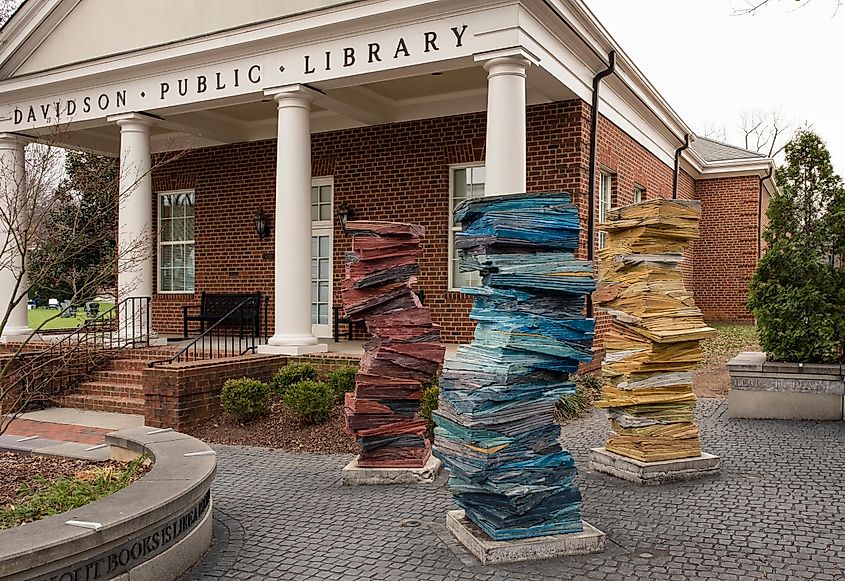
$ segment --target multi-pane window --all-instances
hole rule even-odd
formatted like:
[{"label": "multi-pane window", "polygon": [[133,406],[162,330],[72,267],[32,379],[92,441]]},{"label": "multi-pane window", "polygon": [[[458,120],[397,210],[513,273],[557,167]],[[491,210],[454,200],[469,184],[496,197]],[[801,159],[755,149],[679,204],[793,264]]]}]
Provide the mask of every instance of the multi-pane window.
[{"label": "multi-pane window", "polygon": [[[612,199],[612,181],[613,177],[610,173],[604,172],[600,173],[599,189],[598,214],[597,218],[599,224],[604,223],[607,219],[607,214],[611,207]],[[605,248],[607,233],[600,231],[598,237],[598,248]]]},{"label": "multi-pane window", "polygon": [[331,302],[331,239],[330,233],[323,235],[312,235],[312,296],[311,309],[312,325],[328,325]]},{"label": "multi-pane window", "polygon": [[478,198],[484,196],[485,182],[485,166],[472,166],[470,167],[455,167],[451,169],[450,216],[451,225],[449,240],[449,258],[450,262],[449,279],[449,288],[454,290],[464,287],[478,286],[480,282],[479,272],[460,272],[459,252],[454,248],[455,233],[461,230],[460,224],[454,222],[453,211],[456,206],[466,199]]},{"label": "multi-pane window", "polygon": [[332,194],[333,186],[330,184],[323,184],[319,185],[312,185],[311,192],[311,212],[312,222],[318,222],[327,221],[331,224],[332,216]]},{"label": "multi-pane window", "polygon": [[333,240],[333,181],[329,178],[318,178],[313,181],[311,191],[312,245],[311,249],[312,267],[311,279],[312,289],[311,314],[312,323],[318,336],[330,336],[330,330],[332,303],[332,262]]},{"label": "multi-pane window", "polygon": [[633,203],[638,204],[646,199],[646,193],[645,188],[638,186],[633,187]]},{"label": "multi-pane window", "polygon": [[195,287],[195,243],[194,239],[195,211],[195,193],[190,191],[164,193],[159,195],[159,248],[158,261],[159,279],[158,292],[193,292]]}]

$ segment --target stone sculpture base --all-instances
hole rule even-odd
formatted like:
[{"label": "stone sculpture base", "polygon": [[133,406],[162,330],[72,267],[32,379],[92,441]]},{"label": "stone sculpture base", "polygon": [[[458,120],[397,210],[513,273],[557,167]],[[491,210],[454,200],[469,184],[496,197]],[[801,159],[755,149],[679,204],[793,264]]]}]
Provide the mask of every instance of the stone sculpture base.
[{"label": "stone sculpture base", "polygon": [[691,480],[716,475],[720,472],[721,461],[718,456],[702,452],[701,456],[689,458],[647,463],[619,455],[602,448],[591,449],[589,454],[590,468],[594,471],[611,475],[627,481],[646,486]]},{"label": "stone sculpture base", "polygon": [[432,456],[422,468],[362,468],[357,466],[358,458],[356,458],[342,469],[342,483],[347,486],[364,485],[396,485],[419,484],[429,484],[435,481],[442,468],[442,461]]},{"label": "stone sculpture base", "polygon": [[493,540],[483,531],[465,516],[464,510],[455,510],[447,512],[446,527],[463,546],[484,564],[510,563],[523,561],[547,559],[564,556],[570,556],[603,552],[605,548],[606,535],[585,521],[582,521],[583,531],[577,533],[500,541]]}]

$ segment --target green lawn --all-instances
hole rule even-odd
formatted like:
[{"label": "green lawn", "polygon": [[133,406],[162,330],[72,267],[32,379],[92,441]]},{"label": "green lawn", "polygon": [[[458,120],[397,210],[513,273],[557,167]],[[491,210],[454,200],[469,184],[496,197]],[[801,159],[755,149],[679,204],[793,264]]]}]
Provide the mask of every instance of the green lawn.
[{"label": "green lawn", "polygon": [[[42,329],[46,330],[71,329],[81,326],[85,321],[84,311],[80,308],[76,317],[69,318],[58,316],[59,311],[55,309],[43,308],[31,309],[28,312],[28,322],[31,329],[38,329],[43,322],[48,321]],[[101,302],[100,305],[100,314],[114,307],[112,303]]]},{"label": "green lawn", "polygon": [[714,324],[711,326],[717,330],[717,335],[712,338],[702,341],[701,346],[704,355],[704,359],[701,364],[703,366],[732,357],[743,351],[752,350],[759,350],[756,325]]}]

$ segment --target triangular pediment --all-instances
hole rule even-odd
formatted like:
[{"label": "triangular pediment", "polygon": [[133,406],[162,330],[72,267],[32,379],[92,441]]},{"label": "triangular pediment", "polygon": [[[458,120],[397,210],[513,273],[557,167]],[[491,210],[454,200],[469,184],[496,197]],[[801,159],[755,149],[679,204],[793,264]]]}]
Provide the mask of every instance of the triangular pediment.
[{"label": "triangular pediment", "polygon": [[[164,45],[306,12],[348,3],[350,0],[146,0],[141,1],[118,0],[60,0],[38,15],[44,22],[25,31],[27,38],[20,45],[12,62],[4,63],[5,77],[25,75]],[[7,45],[16,39],[6,39]]]}]

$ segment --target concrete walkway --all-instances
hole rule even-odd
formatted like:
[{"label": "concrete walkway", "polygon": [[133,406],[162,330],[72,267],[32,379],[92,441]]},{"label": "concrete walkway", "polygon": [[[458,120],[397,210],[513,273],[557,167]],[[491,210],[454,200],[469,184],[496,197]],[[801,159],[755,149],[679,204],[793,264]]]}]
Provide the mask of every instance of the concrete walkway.
[{"label": "concrete walkway", "polygon": [[845,579],[845,538],[842,520],[845,513],[845,423],[728,420],[724,402],[704,399],[698,409],[706,450],[724,458],[722,476],[701,481],[644,488],[585,470],[587,449],[602,444],[607,424],[602,411],[566,425],[562,433],[580,468],[578,480],[584,499],[584,518],[608,534],[607,550],[602,554],[504,566],[482,566],[456,543],[444,528],[445,513],[454,506],[443,475],[434,486],[342,487],[339,472],[351,456],[291,454],[255,448],[218,446],[219,468],[213,491],[215,511],[215,544],[207,557],[186,579],[396,580],[457,580],[546,581],[566,579],[598,579],[615,580],[754,579],[835,581]]},{"label": "concrete walkway", "polygon": [[27,454],[58,455],[91,460],[105,460],[112,457],[104,443],[106,434],[116,431],[145,425],[143,416],[90,411],[65,408],[51,408],[23,414],[12,421],[0,438],[0,450],[12,450]]}]

